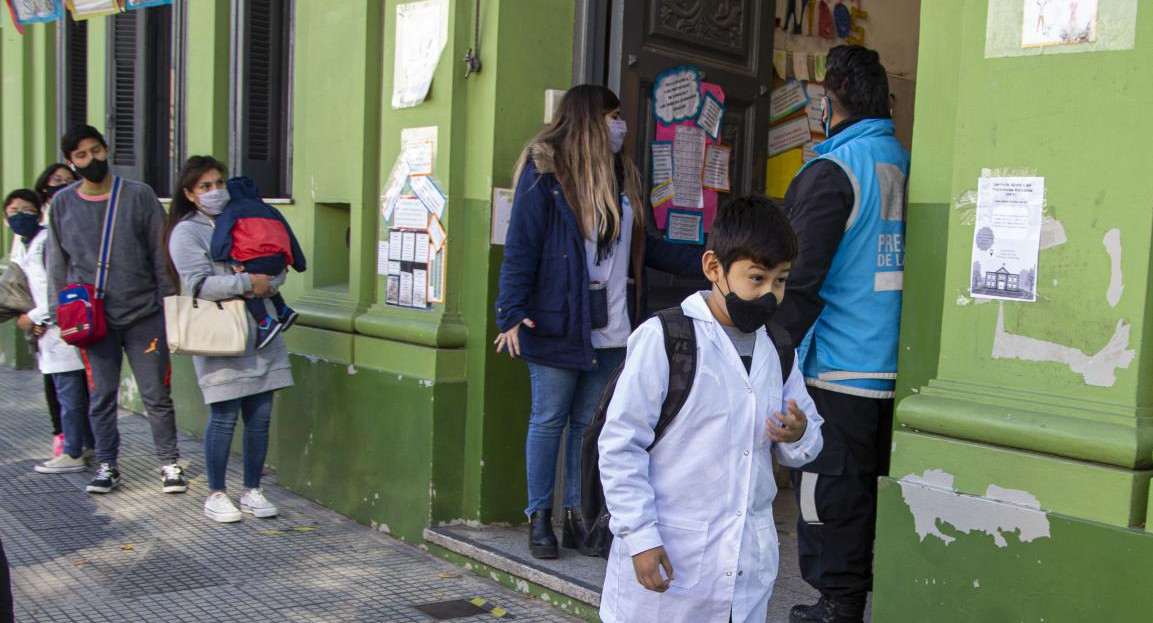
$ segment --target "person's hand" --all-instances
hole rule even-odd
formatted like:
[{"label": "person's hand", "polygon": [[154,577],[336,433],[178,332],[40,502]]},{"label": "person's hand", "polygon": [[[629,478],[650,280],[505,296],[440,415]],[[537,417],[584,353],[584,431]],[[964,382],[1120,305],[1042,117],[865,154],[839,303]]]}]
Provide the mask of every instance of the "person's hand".
[{"label": "person's hand", "polygon": [[518,335],[519,329],[522,324],[530,328],[535,328],[535,324],[531,319],[525,318],[522,322],[516,325],[507,331],[499,334],[494,342],[496,346],[496,352],[499,353],[506,348],[510,357],[515,359],[519,356],[520,351]]},{"label": "person's hand", "polygon": [[[674,578],[673,568],[664,547],[657,547],[632,556],[634,569],[638,582],[647,589],[660,593],[665,592]],[[663,566],[665,573],[663,578],[660,570]]]},{"label": "person's hand", "polygon": [[17,328],[26,333],[30,333],[34,331],[35,326],[36,326],[27,314],[21,314],[16,321]]},{"label": "person's hand", "polygon": [[767,419],[768,429],[766,433],[773,442],[780,443],[792,443],[802,438],[807,428],[807,418],[803,410],[799,408],[794,399],[789,399],[787,406],[787,414],[776,413],[773,417]]},{"label": "person's hand", "polygon": [[267,275],[248,273],[248,276],[253,286],[252,293],[255,298],[266,298],[273,295],[275,291],[272,286],[270,277]]}]

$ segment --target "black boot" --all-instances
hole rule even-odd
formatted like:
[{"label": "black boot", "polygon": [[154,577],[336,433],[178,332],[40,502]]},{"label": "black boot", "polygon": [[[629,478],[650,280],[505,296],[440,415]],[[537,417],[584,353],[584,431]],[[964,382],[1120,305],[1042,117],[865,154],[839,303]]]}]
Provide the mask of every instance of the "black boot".
[{"label": "black boot", "polygon": [[554,559],[558,557],[558,542],[552,524],[552,509],[545,509],[532,512],[530,516],[530,526],[529,543],[532,556],[539,559]]},{"label": "black boot", "polygon": [[587,537],[587,532],[580,509],[566,508],[563,530],[562,542],[562,546],[569,549],[577,549],[583,554],[589,556],[599,556],[599,552],[594,548],[589,548],[586,543]]},{"label": "black boot", "polygon": [[790,612],[789,623],[862,623],[867,597],[866,595],[854,595],[839,597],[834,597],[822,595],[816,603],[808,606],[794,606]]}]

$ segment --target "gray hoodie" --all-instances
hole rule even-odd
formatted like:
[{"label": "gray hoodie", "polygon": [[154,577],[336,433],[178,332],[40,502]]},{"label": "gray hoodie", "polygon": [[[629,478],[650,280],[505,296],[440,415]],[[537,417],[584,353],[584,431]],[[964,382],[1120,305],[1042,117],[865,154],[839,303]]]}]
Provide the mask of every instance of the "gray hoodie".
[{"label": "gray hoodie", "polygon": [[[278,335],[268,346],[260,350],[254,350],[255,323],[247,312],[250,340],[245,354],[233,357],[192,356],[197,378],[206,404],[210,404],[279,389],[293,385],[292,373],[284,338]],[[179,223],[174,229],[169,240],[169,253],[180,277],[185,294],[191,294],[199,284],[201,299],[222,300],[243,296],[252,290],[251,280],[244,274],[235,274],[226,262],[213,262],[209,255],[214,222],[198,212]],[[271,281],[277,287],[283,283],[283,274]]]},{"label": "gray hoodie", "polygon": [[[166,215],[152,188],[145,184],[131,180],[123,180],[110,257],[104,303],[107,323],[111,328],[124,328],[161,311],[163,297],[177,293],[167,273],[164,240]],[[58,292],[70,283],[94,284],[108,197],[94,199],[79,195],[80,182],[55,193],[49,213],[48,240],[45,249],[48,278],[50,316],[55,320]]]}]

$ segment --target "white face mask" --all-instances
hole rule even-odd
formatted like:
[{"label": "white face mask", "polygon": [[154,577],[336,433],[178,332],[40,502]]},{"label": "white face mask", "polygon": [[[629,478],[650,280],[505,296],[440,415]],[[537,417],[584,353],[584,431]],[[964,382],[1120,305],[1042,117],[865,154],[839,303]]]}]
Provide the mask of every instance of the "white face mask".
[{"label": "white face mask", "polygon": [[610,143],[610,147],[613,153],[619,153],[624,143],[627,132],[627,124],[625,120],[621,119],[611,119],[608,124]]},{"label": "white face mask", "polygon": [[198,206],[201,211],[210,216],[215,216],[219,215],[230,200],[230,195],[227,189],[218,189],[206,192],[198,196]]}]

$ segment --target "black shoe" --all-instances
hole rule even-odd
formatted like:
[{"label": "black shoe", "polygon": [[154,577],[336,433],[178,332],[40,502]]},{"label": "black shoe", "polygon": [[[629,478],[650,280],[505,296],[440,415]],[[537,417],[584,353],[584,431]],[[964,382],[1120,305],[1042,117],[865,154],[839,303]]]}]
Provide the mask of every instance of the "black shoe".
[{"label": "black shoe", "polygon": [[866,600],[864,595],[855,595],[837,598],[822,595],[816,603],[808,606],[794,606],[790,612],[789,623],[862,623]]},{"label": "black shoe", "polygon": [[163,473],[162,485],[164,493],[185,493],[188,489],[188,485],[184,478],[182,468],[176,463],[161,466],[162,475]]},{"label": "black shoe", "polygon": [[120,475],[118,469],[108,463],[101,463],[98,468],[95,476],[86,487],[87,492],[92,493],[108,493],[120,485]]},{"label": "black shoe", "polygon": [[562,537],[562,547],[569,549],[575,549],[588,556],[599,556],[599,552],[586,546],[587,536],[587,532],[580,509],[566,508]]},{"label": "black shoe", "polygon": [[262,349],[268,345],[283,329],[283,325],[276,319],[270,316],[266,316],[264,320],[258,324],[257,329],[256,342],[255,349]]},{"label": "black shoe", "polygon": [[552,509],[545,509],[532,512],[530,516],[530,532],[529,536],[530,552],[534,558],[543,559],[554,559],[558,557],[558,542],[552,524]]},{"label": "black shoe", "polygon": [[286,331],[295,324],[299,317],[299,313],[286,305],[280,311],[278,319],[282,326],[281,332]]}]

